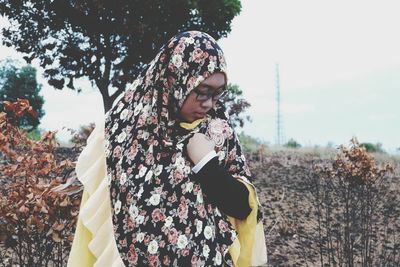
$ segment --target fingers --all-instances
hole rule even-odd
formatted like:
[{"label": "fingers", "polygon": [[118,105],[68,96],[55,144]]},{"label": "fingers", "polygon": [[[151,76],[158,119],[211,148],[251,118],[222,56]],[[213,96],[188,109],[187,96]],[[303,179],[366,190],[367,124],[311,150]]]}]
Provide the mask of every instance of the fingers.
[{"label": "fingers", "polygon": [[215,146],[215,142],[207,136],[203,134],[199,133],[195,133],[189,140],[188,145],[188,149],[194,148],[199,149],[199,147],[208,148],[212,148],[212,150]]},{"label": "fingers", "polygon": [[205,140],[211,142],[215,143],[214,142],[209,136],[208,136],[202,133],[195,133],[192,138],[195,140]]}]

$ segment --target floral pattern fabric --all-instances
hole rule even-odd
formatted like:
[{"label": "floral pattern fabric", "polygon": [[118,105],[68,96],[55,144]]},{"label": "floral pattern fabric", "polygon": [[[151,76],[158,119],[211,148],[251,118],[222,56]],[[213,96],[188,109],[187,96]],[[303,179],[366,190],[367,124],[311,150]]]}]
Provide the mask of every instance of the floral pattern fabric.
[{"label": "floral pattern fabric", "polygon": [[187,31],[175,36],[161,48],[155,58],[146,66],[123,96],[106,115],[105,132],[105,143],[108,181],[111,199],[114,234],[120,256],[126,266],[233,266],[228,250],[236,237],[236,232],[224,214],[208,200],[191,169],[193,165],[186,154],[185,147],[190,137],[198,131],[205,134],[217,142],[216,149],[220,163],[232,174],[251,180],[251,175],[246,163],[237,137],[229,122],[223,104],[219,101],[216,106],[198,126],[191,130],[186,130],[180,127],[179,110],[188,94],[205,79],[216,72],[226,73],[226,65],[223,52],[214,39],[206,33],[195,31]]}]

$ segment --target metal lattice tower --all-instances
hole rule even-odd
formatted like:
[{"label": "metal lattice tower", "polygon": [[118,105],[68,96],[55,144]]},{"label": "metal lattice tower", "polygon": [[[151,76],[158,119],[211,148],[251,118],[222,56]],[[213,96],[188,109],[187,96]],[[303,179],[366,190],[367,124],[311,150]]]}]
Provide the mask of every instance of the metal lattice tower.
[{"label": "metal lattice tower", "polygon": [[281,105],[280,86],[280,82],[279,65],[277,62],[275,65],[275,70],[276,76],[275,78],[276,96],[276,142],[275,140],[276,145],[280,146],[284,144],[283,125],[281,110]]}]

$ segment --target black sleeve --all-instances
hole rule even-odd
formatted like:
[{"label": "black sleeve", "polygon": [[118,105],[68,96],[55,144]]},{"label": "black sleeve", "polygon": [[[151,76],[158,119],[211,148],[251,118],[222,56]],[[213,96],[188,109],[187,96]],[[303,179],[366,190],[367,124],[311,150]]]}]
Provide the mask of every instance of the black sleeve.
[{"label": "black sleeve", "polygon": [[215,157],[203,166],[196,176],[204,193],[207,195],[208,200],[222,210],[227,215],[243,220],[250,214],[251,210],[248,199],[249,195],[249,191],[244,184],[236,179],[221,166],[219,166],[219,162],[217,157]]}]

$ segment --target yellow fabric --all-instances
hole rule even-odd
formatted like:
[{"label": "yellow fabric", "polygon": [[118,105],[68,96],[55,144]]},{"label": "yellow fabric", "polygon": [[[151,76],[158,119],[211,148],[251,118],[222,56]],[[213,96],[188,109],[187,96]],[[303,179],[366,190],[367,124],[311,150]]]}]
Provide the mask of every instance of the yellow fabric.
[{"label": "yellow fabric", "polygon": [[[109,197],[109,191],[106,176],[106,164],[104,146],[104,120],[96,123],[96,127],[87,140],[87,145],[80,155],[76,167],[77,176],[84,186],[84,190],[74,239],[68,261],[67,267],[87,267],[91,266],[98,267],[124,267],[115,242],[111,213],[111,203]],[[252,211],[246,220],[241,221],[233,218],[229,218],[236,229],[237,227],[238,236],[229,250],[234,259],[235,267],[251,266],[247,264],[253,248],[253,262],[252,266],[258,266],[266,263],[266,252],[264,234],[261,222],[258,224],[255,231],[258,231],[254,241],[254,232],[252,228],[256,219],[257,200],[254,187],[251,185],[241,180],[249,190],[249,203]],[[191,123],[182,123],[181,126],[188,129],[196,127],[203,119],[199,119]]]},{"label": "yellow fabric", "polygon": [[258,203],[255,190],[253,186],[245,182],[240,179],[237,179],[240,181],[246,186],[249,192],[249,205],[252,210],[246,219],[240,220],[230,216],[227,216],[229,220],[234,227],[238,234],[237,238],[228,250],[236,267],[247,267],[251,266],[252,262],[253,252],[253,247],[255,236],[255,232],[257,224],[257,219]]},{"label": "yellow fabric", "polygon": [[79,156],[75,170],[78,178],[84,186],[84,193],[80,207],[77,227],[67,265],[69,267],[87,267],[91,266],[98,267],[124,267],[123,261],[120,257],[116,244],[114,234],[111,211],[111,204],[107,179],[106,160],[104,140],[104,117],[97,123],[95,128],[89,137],[86,146]]},{"label": "yellow fabric", "polygon": [[[68,266],[80,266],[84,267],[89,266],[93,266],[96,260],[94,256],[90,251],[88,246],[90,241],[92,240],[92,235],[90,231],[84,226],[80,217],[78,217],[77,227],[75,232],[74,239],[71,250],[68,260]],[[89,196],[86,190],[84,190],[81,201],[80,207],[84,206]]]},{"label": "yellow fabric", "polygon": [[204,120],[204,118],[202,118],[197,120],[196,120],[191,123],[181,122],[180,125],[182,128],[186,129],[190,130],[188,129],[192,129],[194,128]]},{"label": "yellow fabric", "polygon": [[[266,255],[265,240],[263,236],[261,240],[257,240],[257,244],[260,243],[257,247],[257,252],[253,251],[256,235],[256,229],[261,228],[263,231],[263,226],[257,227],[257,221],[258,201],[255,189],[251,184],[240,179],[239,179],[247,188],[249,191],[249,205],[252,210],[246,219],[240,220],[230,216],[227,216],[229,220],[234,227],[238,234],[238,236],[230,247],[229,251],[235,267],[240,267],[257,266],[266,263]],[[180,126],[189,130],[194,128],[205,118],[199,119],[191,123],[180,123]]]}]

